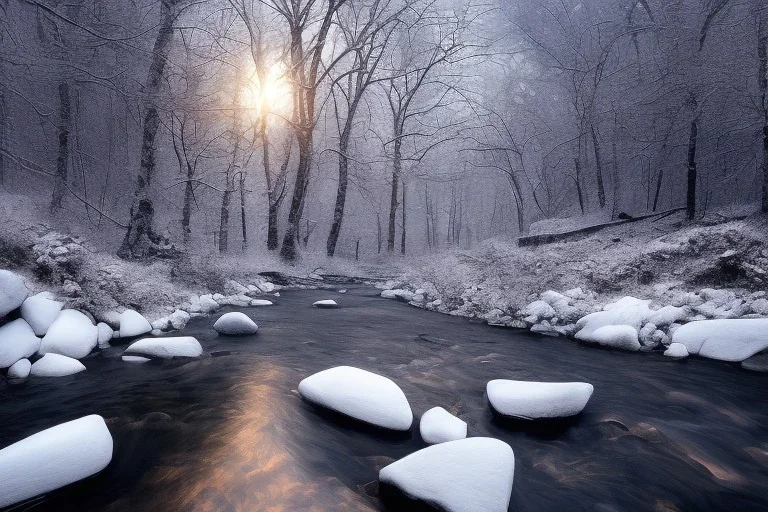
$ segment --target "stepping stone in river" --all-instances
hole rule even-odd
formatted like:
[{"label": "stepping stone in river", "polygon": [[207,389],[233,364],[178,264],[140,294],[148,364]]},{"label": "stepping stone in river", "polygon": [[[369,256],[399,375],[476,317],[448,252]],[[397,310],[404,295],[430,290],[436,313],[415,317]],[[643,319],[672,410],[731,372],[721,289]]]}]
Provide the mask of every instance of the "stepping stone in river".
[{"label": "stepping stone in river", "polygon": [[241,312],[231,312],[223,315],[214,323],[213,328],[220,334],[233,336],[248,335],[255,334],[258,330],[257,324],[245,314]]},{"label": "stepping stone in river", "polygon": [[317,308],[334,308],[338,307],[338,305],[335,300],[329,299],[327,300],[320,300],[313,303],[313,306]]},{"label": "stepping stone in river", "polygon": [[589,383],[577,382],[555,383],[506,380],[499,379],[488,382],[487,387],[487,393],[490,404],[495,411],[503,416],[531,420],[565,418],[579,414],[586,405],[595,388]]},{"label": "stepping stone in river", "polygon": [[414,501],[448,512],[507,512],[513,484],[515,460],[513,451],[509,445],[497,439],[477,437],[436,444],[413,453],[383,468],[379,474],[380,494],[385,503],[398,506],[392,510],[403,510],[413,508]]},{"label": "stepping stone in river", "polygon": [[300,395],[311,403],[378,427],[400,431],[406,431],[410,429],[413,419],[413,415],[407,399],[401,389],[390,379],[368,371],[348,366],[340,366],[325,370],[310,376],[301,381],[298,388]]},{"label": "stepping stone in river", "polygon": [[453,415],[441,407],[434,407],[423,414],[420,421],[420,433],[424,441],[430,444],[435,444],[467,438],[467,423]]}]

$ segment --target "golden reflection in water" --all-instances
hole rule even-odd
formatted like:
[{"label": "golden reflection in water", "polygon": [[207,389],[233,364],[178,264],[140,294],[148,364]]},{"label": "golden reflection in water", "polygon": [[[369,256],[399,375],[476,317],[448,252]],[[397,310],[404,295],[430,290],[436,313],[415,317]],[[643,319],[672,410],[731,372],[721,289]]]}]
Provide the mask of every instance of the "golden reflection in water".
[{"label": "golden reflection in water", "polygon": [[282,386],[281,369],[264,364],[254,368],[260,383],[246,381],[232,387],[230,398],[238,408],[217,432],[199,441],[192,460],[187,461],[182,467],[161,467],[146,475],[154,489],[163,489],[162,496],[156,496],[163,504],[156,510],[197,512],[239,512],[348,511],[373,510],[370,503],[335,478],[310,475],[285,444],[285,424],[280,416],[286,409],[285,398],[281,401],[277,391]]}]

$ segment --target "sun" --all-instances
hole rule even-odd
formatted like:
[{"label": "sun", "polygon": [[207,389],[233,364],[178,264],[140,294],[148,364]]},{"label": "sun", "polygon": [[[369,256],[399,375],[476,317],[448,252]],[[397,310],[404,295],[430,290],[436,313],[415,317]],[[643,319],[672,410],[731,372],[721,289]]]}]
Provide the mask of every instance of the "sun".
[{"label": "sun", "polygon": [[264,76],[263,84],[255,70],[250,74],[250,78],[243,89],[242,100],[243,105],[252,112],[252,118],[257,119],[272,114],[287,116],[291,107],[291,89],[287,79],[285,69],[280,63],[271,65]]}]

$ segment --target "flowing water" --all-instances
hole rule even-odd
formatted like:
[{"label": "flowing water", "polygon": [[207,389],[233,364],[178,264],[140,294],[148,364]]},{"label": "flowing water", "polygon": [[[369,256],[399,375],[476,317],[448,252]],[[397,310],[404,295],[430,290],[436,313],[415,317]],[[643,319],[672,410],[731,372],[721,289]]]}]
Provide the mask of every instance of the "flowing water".
[{"label": "flowing water", "polygon": [[[285,291],[273,307],[244,309],[261,326],[258,335],[240,338],[218,337],[211,327],[217,315],[192,320],[182,334],[196,336],[210,356],[190,361],[163,361],[137,365],[120,361],[121,346],[83,360],[88,371],[67,378],[33,378],[21,385],[0,387],[0,447],[50,426],[95,412],[105,417],[115,440],[114,461],[99,475],[15,507],[13,511],[343,511],[388,509],[376,498],[378,469],[424,446],[416,422],[408,435],[387,434],[320,411],[302,401],[295,390],[301,378],[332,366],[347,364],[391,377],[404,390],[417,417],[432,406],[442,406],[468,422],[469,436],[492,436],[511,444],[517,459],[510,511],[649,511],[768,510],[768,376],[707,359],[673,362],[658,354],[630,354],[581,346],[573,342],[485,326],[379,298],[377,290],[353,286],[346,295],[328,291]],[[584,413],[575,420],[554,426],[499,421],[491,413],[484,392],[486,381],[496,378],[551,381],[588,381],[596,390]],[[311,303],[324,297],[338,300],[340,309],[314,309]]]}]

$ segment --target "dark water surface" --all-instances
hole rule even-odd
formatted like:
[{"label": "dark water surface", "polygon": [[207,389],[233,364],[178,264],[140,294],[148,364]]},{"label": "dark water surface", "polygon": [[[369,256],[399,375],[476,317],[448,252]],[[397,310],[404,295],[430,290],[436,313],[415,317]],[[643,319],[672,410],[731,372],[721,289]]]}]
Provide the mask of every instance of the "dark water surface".
[{"label": "dark water surface", "polygon": [[[353,286],[346,295],[325,291],[287,291],[273,307],[244,309],[261,327],[256,337],[219,338],[210,326],[218,315],[192,320],[182,334],[196,336],[210,355],[198,360],[131,364],[120,361],[121,346],[83,360],[88,372],[65,378],[34,378],[21,385],[0,387],[0,448],[47,427],[92,413],[105,416],[116,443],[113,461],[102,474],[13,509],[41,511],[325,511],[386,510],[377,498],[376,474],[381,467],[422,447],[416,420],[410,434],[400,436],[383,433],[319,412],[302,401],[295,390],[301,378],[334,365],[350,364],[388,376],[402,387],[417,417],[431,407],[442,406],[468,422],[470,436],[493,436],[512,445],[517,461],[510,511],[646,511],[768,510],[768,377],[702,358],[677,363],[657,354],[637,355],[580,346],[572,342],[488,327],[379,298],[376,290]],[[581,380],[593,383],[596,391],[579,420],[555,428],[504,423],[493,418],[484,393],[486,381],[496,378],[553,381]],[[313,309],[313,300],[335,298],[342,307],[335,310]]]}]

